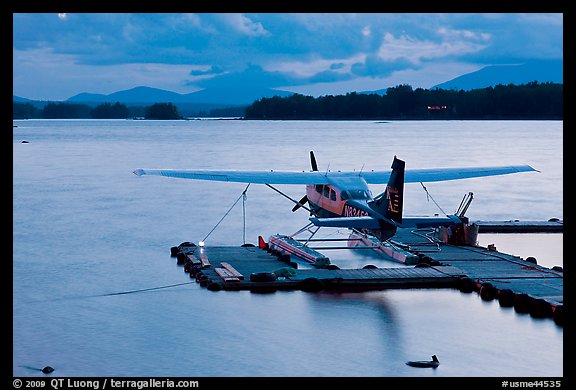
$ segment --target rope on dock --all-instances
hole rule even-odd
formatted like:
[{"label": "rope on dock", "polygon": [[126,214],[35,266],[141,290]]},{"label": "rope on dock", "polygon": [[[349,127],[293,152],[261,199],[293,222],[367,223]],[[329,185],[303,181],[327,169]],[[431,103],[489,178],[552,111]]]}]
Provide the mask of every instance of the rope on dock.
[{"label": "rope on dock", "polygon": [[[220,220],[212,229],[206,236],[202,241],[203,242],[207,241],[206,240],[212,233],[220,224],[226,217],[240,200],[240,199],[244,199],[245,202],[246,198],[246,193],[250,185],[250,182],[238,198],[224,215]],[[243,235],[245,241],[245,209],[243,205],[244,226],[244,231]]]},{"label": "rope on dock", "polygon": [[168,285],[155,287],[148,288],[135,290],[131,290],[119,292],[103,294],[96,295],[90,296],[93,297],[99,297],[108,296],[121,295],[149,291],[163,289],[189,284],[193,283],[193,281],[189,282],[186,282]]},{"label": "rope on dock", "polygon": [[432,200],[443,214],[446,215],[447,215],[437,202],[436,202],[427,189],[421,181],[420,183],[422,187],[426,193],[427,197],[427,201],[428,199],[432,199]]},{"label": "rope on dock", "polygon": [[191,282],[186,282],[168,285],[132,290],[110,293],[90,295],[72,296],[56,298],[52,298],[36,300],[31,300],[26,303],[50,302],[54,301],[71,300],[90,298],[102,297],[109,296],[113,296],[129,294],[157,290],[170,288],[195,283],[195,281],[189,281]]}]

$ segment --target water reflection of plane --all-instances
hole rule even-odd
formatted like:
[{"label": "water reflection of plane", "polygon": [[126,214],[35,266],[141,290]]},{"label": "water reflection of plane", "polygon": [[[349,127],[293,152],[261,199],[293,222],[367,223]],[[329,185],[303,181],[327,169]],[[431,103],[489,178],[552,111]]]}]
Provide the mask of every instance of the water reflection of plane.
[{"label": "water reflection of plane", "polygon": [[[404,183],[433,182],[509,174],[536,170],[528,165],[446,168],[431,168],[406,170],[404,161],[394,157],[390,171],[319,171],[314,153],[310,151],[311,171],[277,171],[201,170],[153,169],[137,169],[133,171],[137,176],[148,175],[156,175],[186,179],[265,184],[294,202],[293,212],[302,207],[310,212],[310,223],[318,227],[326,227],[349,228],[383,240],[391,238],[399,227],[413,227],[418,228],[446,226],[462,223],[462,215],[448,215],[444,217],[402,217]],[[295,184],[306,185],[306,195],[297,201],[275,189],[271,184]],[[385,191],[374,198],[367,184],[387,184]]]},{"label": "water reflection of plane", "polygon": [[[397,360],[397,357],[405,355],[402,330],[402,320],[397,312],[397,308],[391,301],[386,290],[381,291],[349,292],[333,292],[329,290],[307,295],[314,306],[311,311],[314,316],[320,316],[319,322],[337,324],[341,330],[345,323],[349,323],[351,328],[355,329],[351,336],[347,336],[354,342],[358,344],[364,343],[366,339],[370,340],[370,347],[374,346],[375,353],[384,361],[390,362]],[[366,326],[363,331],[358,325],[359,320]],[[370,338],[372,330],[378,339]],[[358,339],[354,340],[354,334]]]}]

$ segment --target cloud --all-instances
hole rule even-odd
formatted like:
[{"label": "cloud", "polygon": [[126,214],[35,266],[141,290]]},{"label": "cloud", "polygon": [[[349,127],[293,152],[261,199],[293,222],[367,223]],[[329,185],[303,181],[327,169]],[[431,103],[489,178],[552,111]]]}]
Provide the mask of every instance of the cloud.
[{"label": "cloud", "polygon": [[[441,68],[447,63],[473,67],[490,64],[519,63],[530,59],[563,58],[563,14],[457,14],[295,13],[238,14],[234,13],[145,13],[141,14],[105,13],[28,14],[13,14],[13,49],[20,54],[14,63],[14,79],[23,80],[20,63],[25,52],[29,53],[28,61],[36,62],[37,73],[26,73],[40,84],[51,81],[40,72],[48,72],[54,83],[59,79],[68,81],[75,68],[102,74],[99,67],[110,72],[110,79],[116,79],[113,67],[118,66],[118,72],[130,69],[135,72],[145,64],[152,64],[166,79],[166,84],[202,88],[218,85],[244,85],[255,84],[270,87],[351,82],[354,78],[384,79],[400,72],[427,69],[429,64]],[[45,65],[56,56],[66,59],[66,73],[58,75],[57,70]],[[144,78],[143,73],[130,76],[125,80]],[[164,69],[179,69],[172,75],[163,73]]]},{"label": "cloud", "polygon": [[477,52],[488,46],[483,42],[490,37],[483,38],[481,43],[477,42],[476,34],[472,33],[467,34],[463,32],[441,28],[438,32],[441,37],[448,38],[437,41],[416,39],[408,35],[402,35],[397,38],[392,34],[388,33],[384,36],[382,44],[378,51],[378,58],[383,61],[394,61],[401,60],[416,65],[423,61],[438,58],[444,58],[464,55]]},{"label": "cloud", "polygon": [[465,40],[470,41],[483,42],[487,43],[491,38],[492,34],[480,31],[476,32],[469,30],[451,29],[443,26],[436,30],[437,35],[451,41]]},{"label": "cloud", "polygon": [[307,78],[307,83],[313,83],[332,82],[348,80],[354,77],[350,72],[345,73],[337,72],[330,70],[325,70],[327,71],[320,72],[311,77]]},{"label": "cloud", "polygon": [[99,65],[77,64],[74,55],[53,53],[51,49],[40,48],[29,50],[13,50],[14,73],[13,78],[14,94],[23,97],[40,100],[63,100],[82,92],[109,94],[121,90],[128,89],[138,86],[149,86],[182,93],[188,93],[199,89],[185,85],[183,81],[188,77],[191,68],[186,65],[180,65],[145,63],[136,63],[117,65]]},{"label": "cloud", "polygon": [[361,31],[362,31],[362,35],[365,37],[370,37],[372,33],[371,31],[371,27],[369,25],[364,27],[363,27]]},{"label": "cloud", "polygon": [[261,22],[256,22],[252,20],[244,14],[223,14],[222,16],[223,20],[227,21],[232,28],[238,32],[244,35],[252,36],[256,36],[269,35],[270,34],[263,26]]},{"label": "cloud", "polygon": [[278,60],[295,62],[316,59],[334,60],[356,56],[360,54],[367,56],[378,54],[382,60],[394,60],[403,56],[415,64],[422,60],[445,56],[468,55],[476,60],[483,57],[492,57],[497,61],[506,61],[506,57],[528,56],[532,49],[544,50],[545,55],[561,55],[562,25],[562,14],[348,14],[344,13],[260,14],[211,13],[203,14],[97,14],[85,13],[81,14],[62,14],[59,18],[52,14],[14,14],[14,48],[49,47],[55,53],[76,54],[78,63],[90,64],[139,63],[146,62],[211,66],[216,60],[220,66],[229,66],[236,62],[245,63],[250,61],[265,66],[272,55]]},{"label": "cloud", "polygon": [[418,68],[418,64],[411,61],[408,57],[402,56],[398,56],[394,58],[389,58],[383,59],[377,55],[371,55],[366,57],[364,61],[355,63],[351,68],[352,73],[359,76],[380,77],[386,77],[392,74],[392,72],[405,69],[414,69]]},{"label": "cloud", "polygon": [[248,63],[241,68],[231,67],[226,70],[217,66],[217,72],[211,69],[191,71],[191,75],[202,77],[187,81],[187,84],[203,88],[237,86],[241,87],[256,86],[268,88],[276,88],[282,86],[299,85],[309,83],[331,82],[347,80],[355,76],[351,70],[353,65],[364,58],[362,55],[350,58],[337,60],[313,59],[306,61],[271,61],[265,67],[252,63]]},{"label": "cloud", "polygon": [[247,64],[245,68],[239,71],[227,71],[221,72],[213,77],[188,82],[188,84],[203,88],[221,88],[225,87],[246,88],[258,87],[267,88],[273,88],[282,85],[291,85],[299,80],[297,76],[285,73],[264,70],[261,66],[253,64]]},{"label": "cloud", "polygon": [[376,51],[366,56],[362,62],[355,63],[351,69],[352,73],[359,76],[380,77],[388,77],[394,72],[402,70],[415,70],[421,68],[425,62],[444,61],[456,58],[463,58],[467,55],[479,52],[488,47],[491,37],[488,33],[439,27],[426,35],[426,39],[419,38],[406,34],[395,35],[387,32],[383,35],[381,43]]},{"label": "cloud", "polygon": [[217,75],[222,73],[225,71],[220,67],[215,65],[213,65],[208,68],[204,70],[200,69],[194,69],[190,71],[190,75],[195,76]]}]

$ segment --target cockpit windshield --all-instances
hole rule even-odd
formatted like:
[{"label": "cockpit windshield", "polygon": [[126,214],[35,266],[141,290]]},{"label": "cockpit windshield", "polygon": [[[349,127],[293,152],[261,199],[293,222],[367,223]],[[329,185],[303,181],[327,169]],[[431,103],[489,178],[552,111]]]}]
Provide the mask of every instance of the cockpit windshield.
[{"label": "cockpit windshield", "polygon": [[343,200],[352,199],[371,199],[371,195],[369,191],[358,189],[360,190],[348,190],[342,191],[341,195],[341,199]]}]

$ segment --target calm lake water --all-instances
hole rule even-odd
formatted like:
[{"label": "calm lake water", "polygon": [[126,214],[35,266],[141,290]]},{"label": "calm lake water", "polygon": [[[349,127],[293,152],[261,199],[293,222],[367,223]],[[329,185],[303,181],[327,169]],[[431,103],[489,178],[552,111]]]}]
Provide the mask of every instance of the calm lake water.
[{"label": "calm lake water", "polygon": [[[208,234],[243,192],[245,184],[196,181],[133,175],[135,168],[161,168],[310,170],[309,151],[315,152],[320,170],[389,169],[394,155],[406,161],[406,169],[414,168],[529,164],[539,171],[505,176],[426,184],[430,199],[419,183],[405,185],[405,216],[455,212],[464,194],[472,191],[475,197],[466,215],[472,220],[545,220],[554,217],[563,219],[563,123],[559,121],[243,121],[219,120],[168,121],[95,120],[14,120],[13,140],[13,376],[44,376],[38,369],[50,364],[56,376],[234,377],[563,377],[563,328],[548,319],[536,319],[470,293],[449,289],[418,289],[336,294],[295,291],[264,294],[246,292],[211,292],[192,281],[170,254],[170,248],[185,241],[198,242],[207,236],[206,245],[239,245],[278,233],[291,234],[307,223],[307,211],[291,212],[293,203],[263,185],[251,185],[247,194],[245,232],[240,202],[212,233]],[[541,266],[563,266],[563,234],[481,234],[480,245],[495,244],[498,249],[523,257],[535,256]],[[344,250],[330,253],[331,261],[344,268],[372,264],[395,267],[399,265]],[[435,353],[442,363],[438,369],[422,369],[406,366],[407,360],[427,360]],[[303,186],[277,186],[297,200],[305,193]],[[372,186],[376,196],[385,186]]]}]

